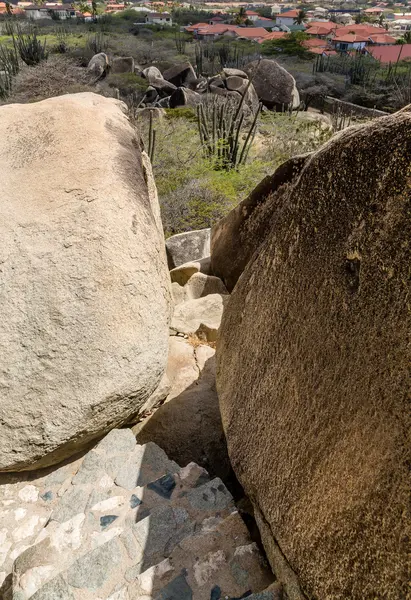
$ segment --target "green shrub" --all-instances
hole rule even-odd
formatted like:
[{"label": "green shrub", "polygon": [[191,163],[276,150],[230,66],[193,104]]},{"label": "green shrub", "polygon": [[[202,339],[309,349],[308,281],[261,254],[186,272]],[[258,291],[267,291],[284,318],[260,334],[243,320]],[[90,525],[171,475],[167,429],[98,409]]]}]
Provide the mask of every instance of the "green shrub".
[{"label": "green shrub", "polygon": [[110,88],[117,88],[122,96],[126,96],[130,95],[134,93],[144,93],[149,85],[147,80],[139,76],[134,73],[120,73],[116,74],[110,73],[107,78],[107,83]]},{"label": "green shrub", "polygon": [[179,107],[172,109],[165,109],[167,117],[171,120],[174,119],[184,119],[190,122],[197,122],[197,115],[195,109],[188,107]]}]

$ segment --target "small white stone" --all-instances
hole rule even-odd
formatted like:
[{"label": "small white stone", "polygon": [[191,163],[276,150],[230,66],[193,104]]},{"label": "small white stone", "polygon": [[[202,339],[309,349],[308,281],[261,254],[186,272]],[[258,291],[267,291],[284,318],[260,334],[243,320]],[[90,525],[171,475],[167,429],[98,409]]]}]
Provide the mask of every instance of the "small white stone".
[{"label": "small white stone", "polygon": [[129,596],[126,588],[124,586],[123,588],[109,596],[110,597],[106,600],[129,600]]},{"label": "small white stone", "polygon": [[9,551],[12,545],[11,541],[8,541],[8,530],[4,528],[4,529],[0,530],[0,566],[2,566],[5,561]]},{"label": "small white stone", "polygon": [[[55,529],[50,531],[50,544],[60,552],[61,552],[67,549],[77,550],[81,546],[82,540],[82,529],[85,519],[85,513],[80,513],[63,523],[58,525]],[[47,532],[47,528],[43,531]]]},{"label": "small white stone", "polygon": [[47,519],[45,518],[41,518],[37,515],[33,515],[28,519],[19,527],[15,529],[12,533],[13,539],[17,542],[22,540],[33,535],[43,526]]},{"label": "small white stone", "polygon": [[36,593],[36,592],[51,576],[55,574],[56,570],[55,566],[51,565],[43,565],[41,566],[33,567],[27,571],[20,577],[19,582],[19,591],[22,591],[25,595],[26,598],[29,598]]},{"label": "small white stone", "polygon": [[23,501],[28,502],[35,502],[38,500],[39,492],[37,488],[33,485],[27,485],[21,489],[18,494],[19,498]]},{"label": "small white stone", "polygon": [[118,527],[116,528],[112,528],[105,531],[101,533],[95,532],[92,533],[92,547],[93,549],[98,547],[119,535],[123,532],[123,528]]},{"label": "small white stone", "polygon": [[3,506],[9,506],[13,504],[14,504],[14,500],[3,500],[2,503]]},{"label": "small white stone", "polygon": [[27,513],[27,510],[23,508],[16,508],[18,509],[14,510],[14,517],[16,521],[19,521],[24,518]]},{"label": "small white stone", "polygon": [[174,569],[169,559],[167,558],[161,562],[149,568],[138,576],[138,584],[143,592],[147,592],[149,595],[153,591],[154,583],[157,583],[166,574]]},{"label": "small white stone", "polygon": [[125,504],[126,498],[122,496],[114,496],[102,501],[97,503],[93,506],[91,510],[95,511],[102,512],[108,511],[121,506]]},{"label": "small white stone", "polygon": [[255,543],[251,543],[251,544],[241,546],[236,548],[234,552],[234,556],[242,556],[247,554],[251,554],[258,553],[258,549]]},{"label": "small white stone", "polygon": [[220,550],[216,552],[211,552],[206,555],[204,560],[199,561],[194,564],[194,576],[197,583],[200,586],[204,585],[222,565],[226,563],[226,558],[224,552]]},{"label": "small white stone", "polygon": [[114,481],[109,475],[105,474],[100,480],[98,486],[103,489],[108,489],[114,486]]}]

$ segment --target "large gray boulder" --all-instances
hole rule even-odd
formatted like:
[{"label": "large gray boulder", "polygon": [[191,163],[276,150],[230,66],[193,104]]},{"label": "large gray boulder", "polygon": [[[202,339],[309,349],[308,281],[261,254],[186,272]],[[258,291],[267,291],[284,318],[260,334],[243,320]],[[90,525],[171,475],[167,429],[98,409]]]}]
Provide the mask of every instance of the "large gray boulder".
[{"label": "large gray boulder", "polygon": [[201,95],[194,91],[187,88],[179,87],[174,91],[170,97],[169,102],[170,108],[176,108],[182,106],[186,106],[194,108],[201,102]]},{"label": "large gray boulder", "polygon": [[87,69],[89,73],[97,78],[101,78],[106,75],[110,65],[108,56],[104,53],[98,53],[92,57],[88,64]]},{"label": "large gray boulder", "polygon": [[[0,333],[0,355],[2,395],[0,405],[0,470],[31,469],[54,463],[79,450],[91,441],[135,414],[156,388],[163,374],[167,358],[169,316],[171,301],[169,279],[158,203],[148,161],[144,167],[136,135],[118,101],[89,93],[56,97],[34,104],[4,106],[0,108],[0,157],[2,168],[0,187],[0,309],[3,321]],[[87,164],[79,164],[79,154],[87,156]]]},{"label": "large gray boulder", "polygon": [[205,258],[210,256],[210,228],[190,231],[174,235],[170,237],[166,240],[166,251],[168,260],[169,270],[173,269],[185,263]]},{"label": "large gray boulder", "polygon": [[281,111],[285,107],[291,106],[296,109],[300,103],[300,99],[295,80],[291,74],[273,60],[269,59],[263,59],[258,61],[254,61],[246,65],[244,70],[252,81],[256,92],[260,100],[267,108]]},{"label": "large gray boulder", "polygon": [[135,63],[133,57],[117,57],[112,60],[111,71],[113,73],[135,73]]},{"label": "large gray boulder", "polygon": [[163,74],[164,79],[165,79],[177,87],[188,84],[194,83],[197,79],[196,75],[191,63],[188,62],[176,65],[164,71]]},{"label": "large gray boulder", "polygon": [[280,210],[270,219],[263,243],[254,254],[237,283],[224,312],[217,347],[217,388],[230,458],[239,480],[252,500],[265,549],[276,575],[286,560],[300,581],[301,595],[292,576],[287,580],[287,598],[366,600],[372,598],[405,599],[409,588],[410,476],[410,391],[411,193],[410,182],[411,146],[411,112],[405,111],[344,130],[310,157],[299,175],[283,197]]},{"label": "large gray boulder", "polygon": [[160,70],[157,67],[151,66],[146,68],[142,71],[142,76],[148,80],[151,85],[151,80],[156,80],[164,78],[163,77]]}]

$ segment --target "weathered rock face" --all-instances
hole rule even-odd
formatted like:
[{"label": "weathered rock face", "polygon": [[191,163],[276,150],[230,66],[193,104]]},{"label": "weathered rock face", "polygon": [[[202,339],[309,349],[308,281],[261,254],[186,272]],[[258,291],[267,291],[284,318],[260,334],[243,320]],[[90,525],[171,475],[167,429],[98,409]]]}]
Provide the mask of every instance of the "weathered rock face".
[{"label": "weathered rock face", "polygon": [[260,61],[253,61],[246,66],[244,70],[252,81],[256,92],[262,103],[268,108],[273,109],[282,110],[283,105],[290,105],[294,108],[298,107],[300,103],[299,95],[295,81],[291,74],[273,60],[267,59],[263,59]]},{"label": "weathered rock face", "polygon": [[410,520],[408,507],[410,489],[408,457],[410,453],[409,364],[411,245],[410,162],[411,158],[411,113],[405,111],[341,133],[313,155],[285,199],[263,244],[247,266],[232,295],[224,313],[217,350],[217,386],[230,457],[236,473],[255,506],[266,549],[275,571],[279,548],[300,579],[302,589],[308,598],[361,600],[375,598],[394,600],[407,597]]},{"label": "weathered rock face", "polygon": [[157,67],[153,66],[152,66],[145,68],[142,72],[142,76],[146,78],[150,83],[151,85],[151,81],[154,80],[162,79],[163,77],[160,71]]},{"label": "weathered rock face", "polygon": [[10,475],[9,483],[0,485],[0,497],[8,508],[2,524],[2,570],[0,574],[0,593],[3,600],[141,600],[152,598],[159,600],[206,600],[223,597],[280,600],[281,594],[277,586],[271,585],[272,577],[256,544],[252,542],[228,490],[219,478],[211,479],[205,469],[192,462],[182,469],[168,458],[161,448],[152,443],[138,446],[130,429],[112,431],[81,459],[48,472],[39,471],[29,484]]},{"label": "weathered rock face", "polygon": [[246,199],[241,202],[212,228],[211,237],[211,271],[217,276],[223,280],[227,288],[231,292],[255,251],[262,245],[275,220],[277,211],[281,211],[283,198],[308,159],[310,155],[302,155],[289,160],[279,167],[272,176],[265,177]]},{"label": "weathered rock face", "polygon": [[133,57],[117,57],[113,59],[111,67],[111,72],[116,73],[135,73],[135,65]]},{"label": "weathered rock face", "polygon": [[195,346],[181,337],[171,336],[167,372],[167,376],[171,386],[166,402],[150,417],[133,428],[139,443],[143,444],[149,441],[159,443],[171,459],[184,466],[193,460],[205,468],[214,476],[227,480],[231,473],[231,468],[227,453],[226,443],[221,423],[221,419],[215,382],[215,350],[209,346],[199,344]]},{"label": "weathered rock face", "polygon": [[98,53],[92,57],[88,64],[87,69],[91,74],[99,78],[106,74],[109,67],[109,61],[108,56],[104,53]]},{"label": "weathered rock face", "polygon": [[210,228],[199,230],[195,230],[174,235],[166,240],[166,250],[170,270],[187,262],[208,257],[210,254]]},{"label": "weathered rock face", "polygon": [[190,89],[181,87],[175,90],[170,96],[169,101],[170,108],[175,108],[180,106],[184,106],[195,107],[201,102],[201,96],[196,92]]},{"label": "weathered rock face", "polygon": [[[0,333],[0,354],[2,393],[0,408],[0,470],[30,469],[55,462],[79,449],[86,443],[124,421],[144,403],[158,385],[166,366],[170,302],[170,286],[158,207],[150,176],[144,168],[135,134],[117,101],[86,93],[53,98],[36,104],[4,106],[0,108],[0,154],[2,169],[0,188],[0,237],[1,241],[0,304],[3,323]],[[87,156],[87,165],[80,166],[75,140],[81,140],[81,152]]]},{"label": "weathered rock face", "polygon": [[163,75],[164,79],[165,79],[173,84],[177,87],[187,84],[193,83],[197,78],[194,70],[192,65],[188,62],[182,64],[176,65],[164,71]]}]

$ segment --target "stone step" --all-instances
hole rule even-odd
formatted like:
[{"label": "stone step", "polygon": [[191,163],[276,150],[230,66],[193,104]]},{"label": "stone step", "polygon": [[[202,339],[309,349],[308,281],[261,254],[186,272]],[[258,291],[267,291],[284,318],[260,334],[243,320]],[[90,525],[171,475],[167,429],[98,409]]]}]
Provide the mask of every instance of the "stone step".
[{"label": "stone step", "polygon": [[182,469],[153,443],[138,446],[131,430],[124,429],[111,432],[73,467],[59,474],[57,470],[30,487],[34,500],[35,490],[49,498],[48,513],[44,502],[32,501],[32,514],[40,507],[43,521],[39,531],[27,538],[29,547],[14,559],[12,580],[4,597],[16,600],[152,600],[208,600],[220,590],[221,598],[236,597],[265,589],[272,577],[237,511],[232,497],[220,479],[210,480],[206,470],[192,463]]}]

